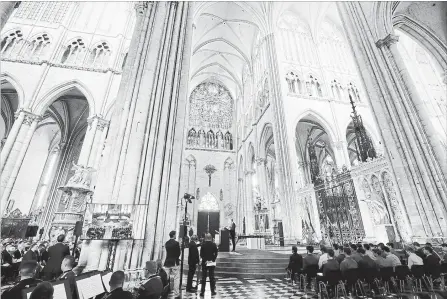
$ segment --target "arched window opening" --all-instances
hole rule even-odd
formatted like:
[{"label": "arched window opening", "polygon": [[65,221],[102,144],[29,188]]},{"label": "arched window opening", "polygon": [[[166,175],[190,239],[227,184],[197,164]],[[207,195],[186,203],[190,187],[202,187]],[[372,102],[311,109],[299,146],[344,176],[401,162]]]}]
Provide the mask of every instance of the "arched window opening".
[{"label": "arched window opening", "polygon": [[45,56],[46,52],[47,49],[50,43],[50,37],[45,33],[35,37],[31,42],[28,47],[28,52],[27,56],[31,59],[36,60],[40,58]]},{"label": "arched window opening", "polygon": [[62,64],[82,64],[84,60],[86,48],[85,50],[85,44],[82,39],[78,39],[70,43],[66,48],[62,56],[61,61]]},{"label": "arched window opening", "polygon": [[187,142],[188,146],[195,146],[197,142],[197,134],[194,128],[193,128],[189,130],[188,135]]},{"label": "arched window opening", "polygon": [[[356,87],[353,83],[349,83],[348,88],[348,94],[351,95],[352,98],[354,102],[360,102],[360,98],[358,89]],[[347,100],[349,100],[348,98]]]},{"label": "arched window opening", "polygon": [[295,83],[296,77],[294,73],[292,72],[288,72],[286,76],[286,80],[288,85],[288,91],[291,93],[296,93]]},{"label": "arched window opening", "polygon": [[336,80],[333,80],[331,83],[331,88],[333,96],[336,100],[340,101],[344,100],[344,91],[342,86],[341,83]]},{"label": "arched window opening", "polygon": [[96,45],[93,49],[90,54],[89,61],[89,65],[95,66],[96,67],[106,67],[110,56],[110,50],[109,46],[106,42],[102,42],[102,43]]},{"label": "arched window opening", "polygon": [[307,91],[309,96],[317,96],[322,97],[322,91],[320,83],[319,83],[317,78],[313,77],[313,75],[310,75],[308,81],[309,82],[306,82]]},{"label": "arched window opening", "polygon": [[232,134],[230,132],[226,132],[225,137],[225,149],[230,150],[234,149],[233,148],[233,143]]},{"label": "arched window opening", "polygon": [[18,54],[23,41],[23,34],[21,30],[17,30],[10,33],[2,39],[1,46],[1,55],[4,57],[11,56],[14,54]]},{"label": "arched window opening", "polygon": [[215,148],[215,136],[213,131],[211,130],[209,130],[207,134],[207,147],[210,148]]}]

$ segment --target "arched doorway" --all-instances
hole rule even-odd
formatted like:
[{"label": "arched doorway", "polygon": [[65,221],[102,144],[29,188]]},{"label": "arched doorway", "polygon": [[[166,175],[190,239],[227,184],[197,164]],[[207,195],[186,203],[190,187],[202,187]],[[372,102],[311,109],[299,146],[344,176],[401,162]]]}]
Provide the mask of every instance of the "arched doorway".
[{"label": "arched doorway", "polygon": [[214,195],[209,192],[208,191],[201,199],[198,210],[198,214],[197,231],[199,238],[204,237],[204,234],[209,233],[214,237],[216,233],[216,231],[219,232],[220,224],[220,212],[219,205],[218,201]]}]

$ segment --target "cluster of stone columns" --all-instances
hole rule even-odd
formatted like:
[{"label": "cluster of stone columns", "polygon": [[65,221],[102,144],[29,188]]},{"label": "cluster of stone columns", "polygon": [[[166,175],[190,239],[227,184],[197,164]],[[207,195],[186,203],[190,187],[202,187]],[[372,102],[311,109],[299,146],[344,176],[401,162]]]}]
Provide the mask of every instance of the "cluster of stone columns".
[{"label": "cluster of stone columns", "polygon": [[[392,28],[382,28],[383,24],[391,24],[391,12],[381,14],[378,8],[375,15],[365,15],[363,10],[369,10],[368,6],[358,3],[343,3],[339,2],[338,6],[342,20],[358,64],[364,66],[360,71],[366,85],[367,91],[371,100],[371,107],[383,137],[386,153],[398,182],[399,191],[405,199],[405,204],[412,229],[414,239],[424,239],[432,237],[447,237],[447,185],[446,181],[447,163],[445,150],[440,143],[440,139],[430,122],[426,109],[419,96],[396,47],[398,40],[394,34]],[[375,18],[384,18],[378,24]],[[366,29],[374,27],[375,31],[370,31]],[[436,221],[427,221],[427,219],[436,219]]]},{"label": "cluster of stone columns", "polygon": [[[145,261],[161,258],[163,254],[163,245],[168,238],[169,231],[176,228],[176,215],[179,196],[179,184],[184,135],[184,124],[189,76],[189,63],[191,55],[192,25],[191,2],[141,2],[136,5],[137,13],[137,20],[116,103],[115,114],[112,118],[104,156],[107,162],[102,164],[99,170],[96,190],[92,201],[96,203],[138,204],[146,205],[148,218],[139,220],[145,223],[145,241],[120,241],[117,245],[114,269],[122,269],[140,267]],[[104,269],[108,263],[107,241],[93,241],[84,245],[80,263],[86,265],[87,269]]]}]

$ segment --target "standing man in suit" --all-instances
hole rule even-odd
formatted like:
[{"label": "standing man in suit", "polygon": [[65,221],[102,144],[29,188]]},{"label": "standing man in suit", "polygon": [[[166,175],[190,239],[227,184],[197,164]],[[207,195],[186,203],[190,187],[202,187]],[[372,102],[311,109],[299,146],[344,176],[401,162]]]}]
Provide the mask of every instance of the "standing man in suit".
[{"label": "standing man in suit", "polygon": [[186,289],[187,292],[196,293],[197,289],[192,287],[192,284],[197,265],[200,261],[200,259],[198,249],[196,242],[197,240],[197,236],[193,235],[189,244],[188,265],[189,266],[187,282]]},{"label": "standing man in suit", "polygon": [[170,240],[165,243],[166,252],[167,254],[164,266],[166,269],[169,276],[172,277],[174,281],[173,288],[175,296],[175,299],[180,299],[180,282],[179,263],[179,259],[181,251],[180,250],[180,243],[175,240],[176,236],[176,231],[169,232]]},{"label": "standing man in suit", "polygon": [[204,295],[207,277],[207,273],[209,273],[211,290],[211,293],[213,296],[216,295],[215,288],[216,290],[216,281],[214,275],[215,266],[207,266],[207,262],[215,262],[217,257],[218,253],[217,245],[213,242],[211,234],[207,233],[205,236],[205,241],[201,247],[200,257],[202,258],[202,272],[201,289],[200,296],[203,297]]},{"label": "standing man in suit", "polygon": [[236,251],[235,250],[236,245],[235,238],[235,232],[236,226],[234,222],[233,223],[233,219],[231,219],[230,233],[231,241],[232,239],[233,248],[232,252]]},{"label": "standing man in suit", "polygon": [[62,234],[57,237],[57,243],[48,249],[48,258],[49,256],[48,262],[43,270],[43,274],[44,280],[52,280],[58,277],[62,274],[61,265],[63,260],[65,256],[70,255],[69,247],[63,243],[65,239],[65,235]]}]

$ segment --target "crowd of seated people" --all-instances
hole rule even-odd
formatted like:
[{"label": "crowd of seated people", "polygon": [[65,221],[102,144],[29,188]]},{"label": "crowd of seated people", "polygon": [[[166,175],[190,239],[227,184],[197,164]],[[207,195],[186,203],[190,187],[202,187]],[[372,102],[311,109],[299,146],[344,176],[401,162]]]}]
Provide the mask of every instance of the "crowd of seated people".
[{"label": "crowd of seated people", "polygon": [[[423,266],[426,274],[430,276],[436,284],[440,272],[429,269],[440,269],[442,263],[447,263],[447,244],[442,244],[442,253],[438,254],[429,242],[423,246],[415,242],[412,246],[408,246],[402,250],[397,252],[392,243],[385,244],[381,243],[376,245],[356,243],[358,244],[345,244],[342,246],[333,243],[332,248],[323,246],[320,247],[320,254],[314,254],[314,246],[306,246],[307,254],[303,257],[298,257],[296,245],[291,248],[293,253],[290,257],[289,266],[285,269],[289,272],[292,284],[299,280],[300,275],[307,276],[307,281],[302,281],[301,287],[310,287],[311,278],[316,278],[317,285],[321,281],[326,281],[330,272],[339,271],[342,277],[347,277],[347,273],[355,269],[359,272],[365,273],[370,272],[379,273],[380,269],[387,268],[393,273],[397,267],[403,265],[408,266],[408,272],[414,266]],[[314,269],[318,269],[316,274]]]}]

